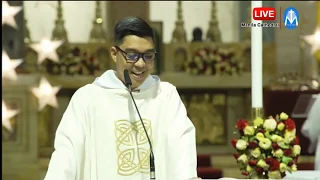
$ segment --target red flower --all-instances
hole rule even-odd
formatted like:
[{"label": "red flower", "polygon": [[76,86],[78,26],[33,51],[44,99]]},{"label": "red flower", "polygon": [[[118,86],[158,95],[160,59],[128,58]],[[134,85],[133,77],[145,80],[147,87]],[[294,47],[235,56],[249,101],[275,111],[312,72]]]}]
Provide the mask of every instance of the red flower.
[{"label": "red flower", "polygon": [[279,169],[280,165],[279,161],[276,159],[274,159],[270,168],[270,171],[275,171]]},{"label": "red flower", "polygon": [[243,174],[242,175],[248,176],[249,174],[249,173],[245,171],[241,173]]},{"label": "red flower", "polygon": [[258,145],[257,143],[253,141],[254,142],[249,142],[248,147],[249,145],[249,148],[253,149],[259,146]]},{"label": "red flower", "polygon": [[300,144],[299,139],[297,136],[293,141],[289,142],[291,143],[289,144],[293,146],[294,145],[299,145]]},{"label": "red flower", "polygon": [[294,158],[294,161],[296,165],[298,161],[298,156]]},{"label": "red flower", "polygon": [[238,159],[240,155],[237,153],[233,153],[234,158],[237,159]]},{"label": "red flower", "polygon": [[236,147],[236,145],[237,141],[234,137],[231,141],[231,145],[232,144],[235,149]]},{"label": "red flower", "polygon": [[261,129],[259,129],[258,132],[263,133],[265,133],[265,130]]},{"label": "red flower", "polygon": [[247,125],[248,127],[248,122],[246,120],[240,119],[237,123],[237,129],[242,131]]},{"label": "red flower", "polygon": [[256,171],[258,174],[262,174],[264,171],[264,169],[259,167],[258,168],[257,166]]},{"label": "red flower", "polygon": [[284,171],[282,174],[281,172],[281,176],[283,179],[286,175],[286,173]]},{"label": "red flower", "polygon": [[257,160],[249,160],[248,162],[250,166],[256,166],[257,162]]},{"label": "red flower", "polygon": [[292,166],[294,163],[294,161],[290,161],[288,164],[288,166]]},{"label": "red flower", "polygon": [[272,165],[273,161],[273,158],[268,157],[265,159],[266,163],[266,164],[271,165]]},{"label": "red flower", "polygon": [[278,144],[276,143],[272,143],[272,146],[274,150],[278,150],[280,148]]},{"label": "red flower", "polygon": [[284,150],[284,155],[286,156],[290,156],[292,152],[292,150],[291,149],[288,149]]},{"label": "red flower", "polygon": [[291,131],[292,130],[296,128],[295,122],[291,119],[290,118],[286,120],[285,123],[287,129]]}]

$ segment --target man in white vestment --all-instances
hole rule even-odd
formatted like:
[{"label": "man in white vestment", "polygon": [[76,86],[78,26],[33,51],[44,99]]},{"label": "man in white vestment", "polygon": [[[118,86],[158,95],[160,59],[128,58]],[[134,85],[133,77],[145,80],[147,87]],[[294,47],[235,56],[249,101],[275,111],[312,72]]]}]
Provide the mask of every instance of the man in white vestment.
[{"label": "man in white vestment", "polygon": [[316,151],[315,156],[315,170],[320,170],[320,94],[318,94],[316,99],[312,106],[307,119],[303,125],[301,131],[303,134],[304,135],[310,139],[310,144],[309,151],[310,153]]},{"label": "man in white vestment", "polygon": [[[175,87],[171,83],[161,82],[158,76],[150,75],[152,71],[156,54],[154,38],[152,29],[144,20],[134,17],[127,17],[116,24],[114,31],[114,45],[110,50],[111,56],[116,65],[116,70],[108,70],[93,82],[78,89],[73,95],[56,132],[54,146],[55,150],[52,155],[45,180],[150,180],[150,147],[143,126],[144,125],[152,142],[155,162],[155,175],[157,180],[184,180],[197,178],[196,164],[197,159],[195,139],[195,127],[187,116],[186,110]],[[128,90],[124,83],[124,69],[127,69],[132,82],[133,95],[143,120],[143,125],[141,122]]]}]

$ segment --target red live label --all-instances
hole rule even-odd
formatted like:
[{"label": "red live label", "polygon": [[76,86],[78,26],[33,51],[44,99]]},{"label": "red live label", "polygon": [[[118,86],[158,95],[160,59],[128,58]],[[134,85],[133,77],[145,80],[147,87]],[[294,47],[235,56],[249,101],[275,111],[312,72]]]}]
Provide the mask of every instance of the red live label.
[{"label": "red live label", "polygon": [[252,16],[254,20],[275,20],[276,18],[276,12],[275,8],[269,7],[258,7],[253,9]]}]

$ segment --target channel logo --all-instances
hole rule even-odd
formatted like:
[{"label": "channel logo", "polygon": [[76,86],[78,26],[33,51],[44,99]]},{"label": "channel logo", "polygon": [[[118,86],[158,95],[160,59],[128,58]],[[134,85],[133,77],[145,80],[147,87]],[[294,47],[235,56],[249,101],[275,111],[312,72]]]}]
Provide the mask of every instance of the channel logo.
[{"label": "channel logo", "polygon": [[300,20],[299,13],[297,9],[293,7],[289,7],[286,9],[285,10],[283,14],[283,21],[284,25],[287,29],[291,30],[295,29],[298,25]]}]

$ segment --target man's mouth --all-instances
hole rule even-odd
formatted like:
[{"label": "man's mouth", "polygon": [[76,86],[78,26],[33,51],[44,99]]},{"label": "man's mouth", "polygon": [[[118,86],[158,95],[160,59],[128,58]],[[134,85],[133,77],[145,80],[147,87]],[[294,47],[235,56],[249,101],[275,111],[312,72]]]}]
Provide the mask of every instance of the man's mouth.
[{"label": "man's mouth", "polygon": [[135,71],[137,72],[132,71],[132,75],[133,74],[138,76],[143,74],[145,72],[143,71],[139,72]]},{"label": "man's mouth", "polygon": [[132,71],[132,74],[134,78],[135,79],[139,81],[143,79],[145,71]]}]

